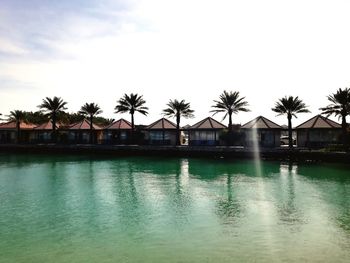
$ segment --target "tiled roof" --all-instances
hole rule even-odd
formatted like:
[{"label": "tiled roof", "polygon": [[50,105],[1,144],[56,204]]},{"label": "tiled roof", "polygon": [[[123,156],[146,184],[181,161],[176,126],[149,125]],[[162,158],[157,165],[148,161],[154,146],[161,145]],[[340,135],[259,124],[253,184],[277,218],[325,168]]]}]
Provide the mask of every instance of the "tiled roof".
[{"label": "tiled roof", "polygon": [[[9,121],[11,122],[1,123],[0,125],[0,129],[16,129],[16,121]],[[32,129],[36,126],[34,124],[22,122],[20,124],[20,129]]]},{"label": "tiled roof", "polygon": [[107,129],[130,129],[131,131],[132,127],[132,124],[128,121],[124,119],[120,119],[116,121],[104,128]]},{"label": "tiled roof", "polygon": [[176,129],[176,124],[164,118],[162,118],[160,119],[146,127],[146,129]]},{"label": "tiled roof", "polygon": [[[88,120],[84,119],[84,120],[74,124],[69,127],[69,130],[90,130],[90,122]],[[96,130],[101,130],[101,127],[97,126],[99,125],[93,124],[93,129]]]},{"label": "tiled roof", "polygon": [[325,117],[320,115],[317,115],[303,123],[296,127],[296,129],[307,129],[318,128],[316,129],[323,128],[341,128],[341,126],[340,124],[329,119]]},{"label": "tiled roof", "polygon": [[266,118],[262,116],[258,116],[258,117],[250,121],[242,126],[241,128],[246,129],[256,128],[259,129],[281,129],[283,128],[279,125]]},{"label": "tiled roof", "polygon": [[189,129],[222,129],[227,128],[226,126],[221,123],[210,117],[208,117],[191,126]]},{"label": "tiled roof", "polygon": [[[51,121],[49,121],[47,122],[35,127],[34,129],[37,130],[52,130],[53,126]],[[56,123],[56,129],[62,126],[60,123]]]}]

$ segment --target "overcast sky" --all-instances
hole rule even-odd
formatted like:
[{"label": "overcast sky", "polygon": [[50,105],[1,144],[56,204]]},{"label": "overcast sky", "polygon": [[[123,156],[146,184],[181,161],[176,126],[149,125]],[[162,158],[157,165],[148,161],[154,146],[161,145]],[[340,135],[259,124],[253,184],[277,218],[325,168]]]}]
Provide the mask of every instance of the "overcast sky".
[{"label": "overcast sky", "polygon": [[[105,112],[101,115],[108,118],[129,118],[128,114],[113,114],[116,101],[125,93],[135,92],[143,95],[149,108],[149,116],[135,115],[135,123],[148,124],[161,117],[161,111],[170,99],[183,99],[190,102],[196,117],[191,120],[182,120],[182,125],[194,123],[209,115],[213,101],[225,90],[239,91],[249,101],[251,112],[234,115],[234,123],[244,123],[259,115],[263,115],[282,125],[287,123],[286,117],[276,117],[271,109],[277,99],[286,95],[300,96],[309,107],[311,114],[300,114],[293,124],[297,124],[319,113],[318,108],[328,104],[326,96],[338,89],[350,86],[350,0],[295,0],[291,1],[277,0],[212,0],[59,0],[0,0],[0,112],[4,115],[15,109],[35,111],[44,97],[61,96],[68,104],[68,111],[75,112],[86,102],[97,102]],[[215,115],[216,120],[222,120],[223,115]]]}]

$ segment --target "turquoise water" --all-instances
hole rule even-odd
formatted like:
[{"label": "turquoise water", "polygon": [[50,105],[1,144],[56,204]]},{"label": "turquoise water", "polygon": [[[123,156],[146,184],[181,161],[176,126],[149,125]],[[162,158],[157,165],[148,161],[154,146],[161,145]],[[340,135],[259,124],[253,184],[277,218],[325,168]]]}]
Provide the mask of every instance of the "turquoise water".
[{"label": "turquoise water", "polygon": [[261,161],[261,171],[257,172],[253,161],[213,159],[119,158],[98,158],[70,156],[48,156],[0,155],[0,262],[298,262],[350,262],[350,167],[345,165],[325,164],[287,164]]}]

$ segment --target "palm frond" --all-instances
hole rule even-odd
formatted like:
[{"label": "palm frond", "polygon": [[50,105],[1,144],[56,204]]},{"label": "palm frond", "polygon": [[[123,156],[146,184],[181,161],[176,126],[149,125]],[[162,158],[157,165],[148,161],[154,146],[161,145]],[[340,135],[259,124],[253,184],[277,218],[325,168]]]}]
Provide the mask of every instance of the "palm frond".
[{"label": "palm frond", "polygon": [[91,116],[89,117],[95,116],[102,113],[102,111],[98,105],[99,104],[91,103],[85,103],[81,108],[79,112],[81,114],[87,116]]},{"label": "palm frond", "polygon": [[143,96],[141,95],[131,93],[130,95],[126,94],[124,94],[122,98],[121,98],[117,101],[117,105],[115,107],[115,113],[124,113],[129,112],[130,114],[134,114],[134,112],[138,112],[144,115],[148,115],[148,107],[147,107],[143,105],[147,102],[143,99]]},{"label": "palm frond", "polygon": [[325,114],[328,118],[330,115],[334,115],[339,117],[340,118],[344,116],[348,116],[350,113],[350,90],[349,88],[341,89],[340,88],[336,91],[337,92],[327,96],[327,99],[332,103],[327,106],[319,109],[323,112],[320,114]]},{"label": "palm frond", "polygon": [[277,101],[275,104],[275,108],[270,109],[275,112],[279,115],[290,114],[295,117],[296,117],[296,113],[306,113],[310,112],[307,108],[306,104],[300,99],[298,97],[288,96],[290,97],[285,96]]},{"label": "palm frond", "polygon": [[194,109],[193,111],[190,107],[190,103],[187,103],[184,99],[180,100],[174,99],[175,100],[171,100],[166,104],[167,108],[163,110],[163,114],[164,116],[180,118],[179,117],[191,118],[194,117]]},{"label": "palm frond", "polygon": [[214,104],[210,107],[215,108],[209,112],[212,112],[214,117],[215,114],[222,113],[226,113],[223,120],[228,116],[226,115],[230,115],[233,113],[246,112],[250,111],[248,108],[249,105],[247,101],[245,101],[245,97],[240,97],[240,95],[238,91],[232,92],[233,91],[227,92],[229,91],[224,90],[222,94],[219,95],[219,100],[213,100]]}]

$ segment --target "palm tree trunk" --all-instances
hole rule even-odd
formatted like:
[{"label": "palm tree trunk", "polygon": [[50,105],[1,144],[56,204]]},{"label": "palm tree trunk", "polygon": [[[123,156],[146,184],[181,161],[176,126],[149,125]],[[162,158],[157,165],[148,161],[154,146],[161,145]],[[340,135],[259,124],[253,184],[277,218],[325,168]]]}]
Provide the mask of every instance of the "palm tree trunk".
[{"label": "palm tree trunk", "polygon": [[56,132],[56,115],[57,114],[53,113],[52,118],[52,134],[51,138],[54,143],[58,142],[57,141]]},{"label": "palm tree trunk", "polygon": [[230,112],[228,113],[229,117],[229,125],[228,129],[229,141],[228,139],[229,145],[232,145],[233,144],[232,139],[232,129],[233,131],[232,126],[232,112]]},{"label": "palm tree trunk", "polygon": [[291,122],[292,117],[291,113],[288,113],[288,133],[289,147],[290,149],[293,148],[292,130],[292,120]]},{"label": "palm tree trunk", "polygon": [[93,124],[92,123],[93,119],[93,115],[90,115],[90,134],[89,141],[91,145],[93,142]]},{"label": "palm tree trunk", "polygon": [[131,137],[131,142],[134,143],[134,115],[135,114],[131,113],[131,122],[132,126]]},{"label": "palm tree trunk", "polygon": [[347,130],[346,115],[342,115],[342,142],[344,147],[346,147],[347,143]]},{"label": "palm tree trunk", "polygon": [[177,114],[176,119],[176,145],[180,145],[180,114]]},{"label": "palm tree trunk", "polygon": [[18,144],[20,140],[20,121],[16,121],[16,144]]}]

